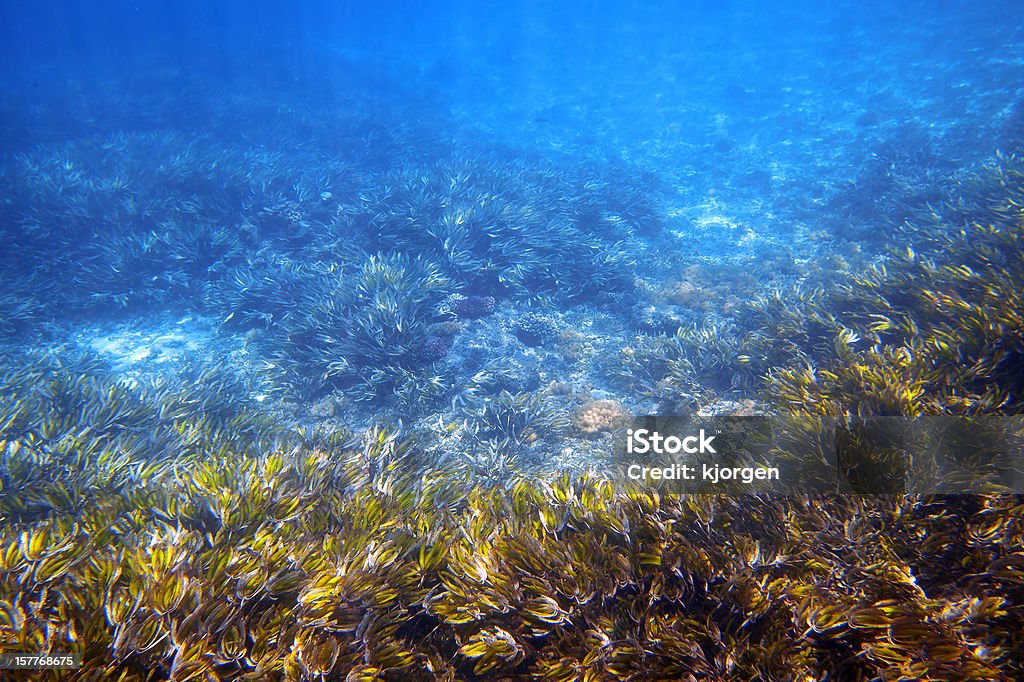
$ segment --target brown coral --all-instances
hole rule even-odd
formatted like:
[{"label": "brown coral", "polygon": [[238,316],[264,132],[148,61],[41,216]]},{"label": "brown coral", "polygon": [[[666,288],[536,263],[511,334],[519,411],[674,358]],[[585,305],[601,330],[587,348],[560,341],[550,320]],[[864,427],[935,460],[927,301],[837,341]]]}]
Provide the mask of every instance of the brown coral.
[{"label": "brown coral", "polygon": [[610,432],[623,425],[631,417],[626,409],[618,400],[610,399],[588,401],[576,410],[573,417],[573,422],[576,428],[586,436],[591,438],[599,436],[603,432]]}]

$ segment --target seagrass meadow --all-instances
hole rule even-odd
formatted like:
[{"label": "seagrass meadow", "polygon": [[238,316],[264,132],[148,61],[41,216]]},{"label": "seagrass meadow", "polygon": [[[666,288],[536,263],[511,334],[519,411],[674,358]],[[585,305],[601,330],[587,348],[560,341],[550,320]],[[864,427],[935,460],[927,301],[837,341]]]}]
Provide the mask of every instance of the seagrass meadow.
[{"label": "seagrass meadow", "polygon": [[[862,3],[660,7],[615,3],[368,9],[322,3],[185,2],[163,9],[55,1],[35,9],[0,6],[0,653],[79,654],[80,668],[0,670],[0,680],[157,681],[648,680],[871,681],[1024,680],[1024,471],[1017,470],[1024,431],[1024,30],[1013,3]],[[767,417],[799,434],[772,445],[779,462],[808,456],[800,434],[838,423],[844,456],[843,483],[823,493],[692,494],[620,476],[622,434],[637,417]],[[884,418],[944,418],[923,452],[956,468],[944,485],[903,492],[910,443],[862,428]]]},{"label": "seagrass meadow", "polygon": [[1024,503],[1019,496],[784,497],[664,496],[651,489],[618,489],[594,474],[562,475],[543,480],[511,474],[500,485],[476,484],[468,466],[431,464],[408,436],[381,427],[360,435],[284,429],[259,414],[220,403],[216,395],[161,387],[129,392],[85,363],[57,363],[51,358],[27,357],[4,374],[4,436],[0,585],[9,599],[0,609],[6,650],[81,652],[83,679],[489,679],[497,676],[548,679],[1010,679],[1019,672],[1024,581]]}]

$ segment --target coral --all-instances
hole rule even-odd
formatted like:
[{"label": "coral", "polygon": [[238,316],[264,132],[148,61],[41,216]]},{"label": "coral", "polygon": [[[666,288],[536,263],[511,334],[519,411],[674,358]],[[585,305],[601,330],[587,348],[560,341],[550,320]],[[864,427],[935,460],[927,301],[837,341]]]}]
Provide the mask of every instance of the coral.
[{"label": "coral", "polygon": [[537,346],[553,344],[559,339],[559,325],[548,316],[536,313],[524,313],[512,321],[512,327],[515,334],[520,341],[530,346]]},{"label": "coral", "polygon": [[599,434],[613,431],[626,423],[630,417],[629,413],[619,401],[613,399],[592,400],[577,408],[573,415],[573,424],[584,436],[592,438],[601,435]]},{"label": "coral", "polygon": [[759,408],[755,400],[749,399],[745,399],[738,401],[726,400],[720,401],[716,401],[710,404],[703,406],[696,412],[696,416],[702,416],[706,417],[715,416],[730,416],[743,417],[758,416],[764,414],[763,409]]},{"label": "coral", "polygon": [[590,354],[593,348],[590,340],[585,335],[574,329],[568,328],[559,329],[557,346],[565,360],[572,363],[579,363],[585,361]]},{"label": "coral", "polygon": [[422,352],[424,359],[428,362],[433,362],[445,356],[450,348],[450,343],[446,338],[435,335],[431,335],[426,338],[423,345]]},{"label": "coral", "polygon": [[493,296],[466,296],[456,293],[448,297],[441,305],[440,313],[445,314],[450,314],[460,319],[475,319],[489,315],[494,311],[497,301]]},{"label": "coral", "polygon": [[765,279],[779,276],[781,268],[772,261],[786,257],[785,253],[773,252],[769,255],[760,256],[746,267],[723,263],[716,266],[692,265],[682,269],[682,278],[669,280],[653,293],[652,302],[657,309],[665,305],[677,306],[708,315],[732,315],[738,310],[742,299],[754,295],[760,283],[753,276],[753,272],[763,273]]}]

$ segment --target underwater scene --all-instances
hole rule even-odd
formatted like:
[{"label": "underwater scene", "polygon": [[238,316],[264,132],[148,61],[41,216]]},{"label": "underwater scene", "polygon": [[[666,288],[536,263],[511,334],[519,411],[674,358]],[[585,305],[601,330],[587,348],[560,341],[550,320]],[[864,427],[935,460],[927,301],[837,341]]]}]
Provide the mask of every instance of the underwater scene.
[{"label": "underwater scene", "polygon": [[697,2],[197,2],[46,0],[0,5],[0,680],[362,680],[1024,680],[1024,13],[1019,2]]}]

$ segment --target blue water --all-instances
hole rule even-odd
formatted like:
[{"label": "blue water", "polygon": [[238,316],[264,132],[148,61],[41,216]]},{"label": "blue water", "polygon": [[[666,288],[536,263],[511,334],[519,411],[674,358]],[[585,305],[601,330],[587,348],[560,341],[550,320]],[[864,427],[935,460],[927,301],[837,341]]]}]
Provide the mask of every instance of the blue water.
[{"label": "blue water", "polygon": [[[72,90],[97,109],[109,104],[110,93],[97,88],[115,78],[125,97],[160,97],[165,126],[185,117],[173,94],[156,90],[170,75],[206,81],[228,99],[273,92],[238,91],[250,79],[284,80],[321,79],[317,85],[332,91],[370,89],[419,108],[421,116],[438,117],[543,151],[581,147],[599,156],[652,162],[675,145],[699,145],[725,128],[738,145],[757,137],[763,145],[820,139],[819,157],[852,144],[865,132],[855,124],[860,114],[872,111],[878,125],[913,124],[939,134],[954,125],[965,143],[981,144],[1021,96],[1020,23],[1015,3],[837,3],[825,9],[816,3],[747,4],[743,3],[388,3],[374,8],[335,3],[131,3],[46,2],[5,4],[2,9],[6,117],[41,105],[35,125],[46,123],[46,101]],[[798,163],[791,150],[778,149],[777,156],[782,163]]]}]

